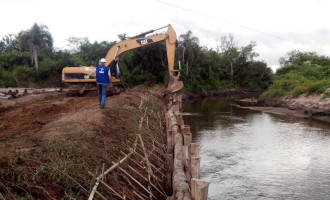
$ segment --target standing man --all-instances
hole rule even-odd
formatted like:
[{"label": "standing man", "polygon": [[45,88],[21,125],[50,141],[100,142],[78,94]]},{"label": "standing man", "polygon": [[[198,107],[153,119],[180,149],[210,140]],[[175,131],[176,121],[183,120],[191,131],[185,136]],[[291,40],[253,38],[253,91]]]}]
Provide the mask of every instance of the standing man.
[{"label": "standing man", "polygon": [[98,96],[101,110],[102,109],[104,109],[106,99],[107,91],[108,84],[110,84],[110,76],[111,78],[110,68],[109,68],[105,66],[106,62],[106,59],[104,58],[103,57],[100,61],[101,66],[99,66],[92,72],[95,73],[96,73],[96,81],[98,92]]}]

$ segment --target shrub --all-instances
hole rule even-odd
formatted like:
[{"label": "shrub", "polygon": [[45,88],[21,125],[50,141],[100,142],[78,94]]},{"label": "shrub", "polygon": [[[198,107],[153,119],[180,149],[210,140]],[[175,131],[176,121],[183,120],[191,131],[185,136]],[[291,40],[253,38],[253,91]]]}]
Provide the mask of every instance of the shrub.
[{"label": "shrub", "polygon": [[50,59],[51,58],[47,58],[40,62],[38,74],[38,80],[44,80],[57,74],[61,73],[63,66],[60,66],[58,62],[58,61]]},{"label": "shrub", "polygon": [[36,79],[36,69],[34,67],[24,66],[19,66],[15,68],[16,74],[16,75],[18,83],[19,86],[28,87],[34,86],[33,82],[34,83]]},{"label": "shrub", "polygon": [[0,86],[7,87],[16,87],[17,85],[17,80],[15,71],[9,71],[5,70],[2,68],[0,68]]},{"label": "shrub", "polygon": [[297,86],[299,87],[295,87],[292,92],[292,96],[295,97],[297,97],[302,94],[306,92],[307,90],[308,89],[304,86]]},{"label": "shrub", "polygon": [[325,92],[326,89],[329,88],[330,88],[330,79],[326,79],[319,81],[313,83],[313,85],[312,83],[308,89],[308,93],[310,94],[315,93],[319,94]]}]

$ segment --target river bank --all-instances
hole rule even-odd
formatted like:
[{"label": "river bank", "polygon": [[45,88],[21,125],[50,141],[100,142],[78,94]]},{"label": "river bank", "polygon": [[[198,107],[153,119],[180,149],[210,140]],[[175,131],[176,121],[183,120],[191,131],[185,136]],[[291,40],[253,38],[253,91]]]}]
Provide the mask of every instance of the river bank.
[{"label": "river bank", "polygon": [[258,105],[262,105],[264,107],[247,107],[247,108],[266,112],[276,114],[282,115],[286,115],[298,117],[309,118],[320,120],[325,122],[330,123],[330,98],[325,98],[324,95],[326,94],[311,95],[303,94],[295,98],[289,96],[285,96],[278,99],[266,98],[262,98],[262,97],[258,99]]},{"label": "river bank", "polygon": [[[105,109],[100,109],[96,96],[75,97],[69,96],[64,92],[58,92],[38,94],[29,94],[17,99],[7,100],[2,99],[0,105],[0,194],[6,199],[87,199],[95,186],[98,176],[129,154],[133,148],[137,151],[128,158],[128,162],[123,163],[103,177],[95,195],[107,199],[138,199],[142,197],[146,199],[150,196],[148,186],[152,187],[152,195],[157,199],[164,199],[166,195],[163,186],[165,182],[165,160],[163,150],[166,145],[165,119],[163,110],[164,106],[161,95],[162,88],[146,89],[130,89],[123,93],[107,98]],[[145,178],[146,172],[145,152],[140,142],[136,143],[137,134],[140,134],[153,172],[153,177],[150,181]]]}]

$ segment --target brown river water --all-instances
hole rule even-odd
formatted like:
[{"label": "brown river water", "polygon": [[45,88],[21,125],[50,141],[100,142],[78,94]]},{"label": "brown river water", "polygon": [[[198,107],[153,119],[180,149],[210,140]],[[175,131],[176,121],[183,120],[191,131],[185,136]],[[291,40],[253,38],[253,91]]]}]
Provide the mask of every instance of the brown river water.
[{"label": "brown river water", "polygon": [[209,181],[209,199],[213,200],[224,199],[320,199],[330,200],[330,125],[322,122],[300,118],[281,116],[231,106],[232,101],[213,98],[192,102],[185,102],[183,115],[186,124],[190,125],[194,142],[201,144],[201,179]]}]

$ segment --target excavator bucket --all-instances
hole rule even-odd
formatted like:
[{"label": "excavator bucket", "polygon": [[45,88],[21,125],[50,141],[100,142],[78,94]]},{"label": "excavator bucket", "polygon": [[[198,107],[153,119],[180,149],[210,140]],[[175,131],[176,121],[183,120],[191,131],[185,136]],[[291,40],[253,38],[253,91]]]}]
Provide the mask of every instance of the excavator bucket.
[{"label": "excavator bucket", "polygon": [[173,76],[170,76],[170,78],[168,86],[166,90],[165,89],[165,94],[168,94],[178,92],[182,90],[184,86],[183,87],[183,82],[178,80]]}]

